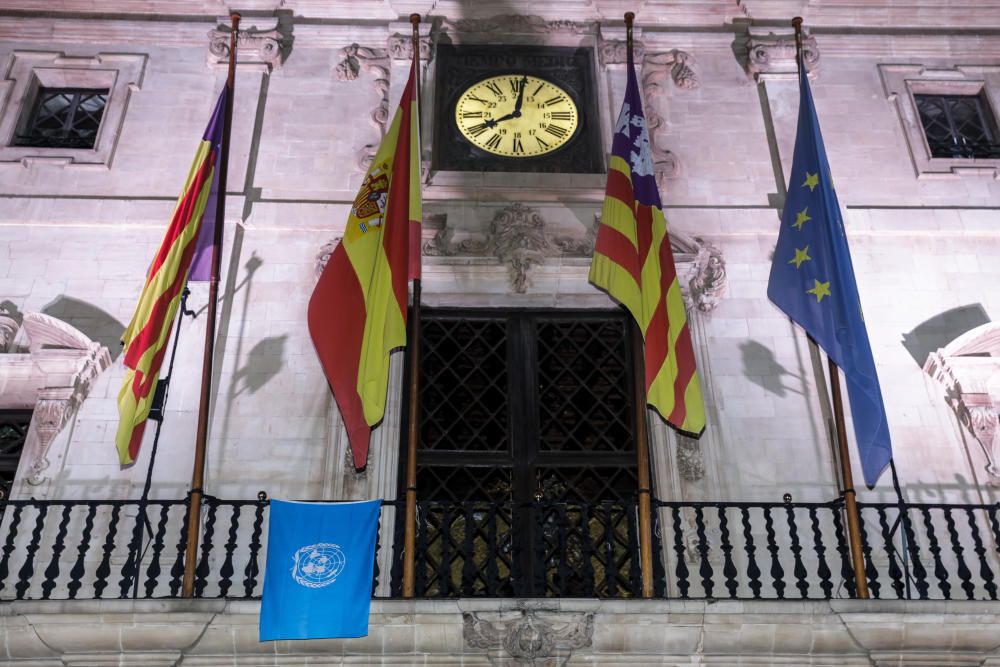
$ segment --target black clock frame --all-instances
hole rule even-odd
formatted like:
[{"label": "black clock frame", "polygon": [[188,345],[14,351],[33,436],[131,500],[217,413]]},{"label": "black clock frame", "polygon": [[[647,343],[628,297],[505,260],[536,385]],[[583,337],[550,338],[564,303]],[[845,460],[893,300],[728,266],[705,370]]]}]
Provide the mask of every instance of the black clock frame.
[{"label": "black clock frame", "polygon": [[[481,171],[544,173],[604,173],[604,166],[597,102],[598,97],[594,69],[594,51],[585,47],[470,45],[438,44],[435,55],[435,125],[432,168],[438,171]],[[486,78],[505,74],[525,74],[547,80],[565,90],[577,106],[580,120],[574,138],[557,150],[541,156],[521,157],[508,157],[491,154],[478,148],[463,136],[455,121],[455,107],[460,96],[471,85]]]}]

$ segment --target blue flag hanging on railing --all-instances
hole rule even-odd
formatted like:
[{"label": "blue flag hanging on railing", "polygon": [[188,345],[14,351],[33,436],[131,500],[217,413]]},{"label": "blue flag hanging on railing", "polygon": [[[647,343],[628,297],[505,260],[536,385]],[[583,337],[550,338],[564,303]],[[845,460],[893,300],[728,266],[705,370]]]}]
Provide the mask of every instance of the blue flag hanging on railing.
[{"label": "blue flag hanging on railing", "polygon": [[851,257],[823,143],[805,67],[800,72],[800,102],[797,135],[788,190],[768,285],[768,297],[794,321],[804,328],[842,371],[845,377],[861,464],[867,486],[872,488],[892,457],[889,431],[877,374],[861,308]]},{"label": "blue flag hanging on railing", "polygon": [[381,500],[343,503],[312,503],[271,500],[266,565],[260,619],[259,640],[367,637],[377,531]]}]

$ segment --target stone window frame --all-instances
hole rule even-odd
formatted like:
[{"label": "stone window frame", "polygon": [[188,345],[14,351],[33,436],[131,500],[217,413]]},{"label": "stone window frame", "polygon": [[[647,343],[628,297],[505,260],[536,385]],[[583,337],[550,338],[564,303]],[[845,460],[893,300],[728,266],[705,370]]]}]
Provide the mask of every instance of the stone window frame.
[{"label": "stone window frame", "polygon": [[921,65],[881,64],[878,68],[887,98],[894,105],[905,139],[917,179],[938,178],[955,178],[971,175],[979,175],[1000,178],[1000,158],[971,158],[933,157],[924,133],[914,95],[919,94],[946,95],[983,95],[995,119],[1000,118],[1000,66],[955,66],[951,68],[934,68]]},{"label": "stone window frame", "polygon": [[[145,54],[100,54],[90,57],[67,56],[62,52],[15,51],[11,56],[0,83],[0,165],[20,165],[26,167],[39,162],[60,166],[98,168],[107,169],[111,166],[132,92],[140,90],[148,58]],[[37,147],[13,145],[15,136],[25,125],[40,88],[99,88],[110,90],[94,148]]]}]

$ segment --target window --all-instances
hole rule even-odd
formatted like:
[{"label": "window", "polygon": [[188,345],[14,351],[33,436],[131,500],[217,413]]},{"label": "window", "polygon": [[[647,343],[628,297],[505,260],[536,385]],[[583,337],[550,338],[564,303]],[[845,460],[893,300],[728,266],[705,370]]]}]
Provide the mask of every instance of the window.
[{"label": "window", "polygon": [[5,500],[9,498],[10,492],[17,470],[22,452],[26,441],[32,414],[31,410],[0,410],[0,500]]},{"label": "window", "polygon": [[25,133],[17,136],[14,143],[18,146],[76,148],[94,148],[108,96],[109,89],[56,89],[40,88],[35,102],[25,123]]},{"label": "window", "polygon": [[988,104],[983,95],[941,95],[915,94],[914,98],[932,157],[937,158],[1000,158],[1000,144],[997,140],[996,125]]},{"label": "window", "polygon": [[938,68],[909,64],[880,64],[878,67],[886,95],[896,112],[916,178],[924,179],[951,178],[970,176],[1000,177],[1000,138],[992,109],[1000,108],[1000,66],[958,66],[951,68]]},{"label": "window", "polygon": [[417,459],[418,533],[417,596],[625,596],[637,593],[638,571],[635,501],[637,486],[631,353],[626,318],[618,313],[547,311],[465,311],[425,310],[422,317],[421,382],[421,420]]},{"label": "window", "polygon": [[148,57],[144,54],[104,53],[90,57],[70,56],[54,52],[14,51],[4,78],[0,78],[0,168],[11,166],[30,168],[43,165],[87,169],[111,167],[121,134],[131,95],[140,90]]}]

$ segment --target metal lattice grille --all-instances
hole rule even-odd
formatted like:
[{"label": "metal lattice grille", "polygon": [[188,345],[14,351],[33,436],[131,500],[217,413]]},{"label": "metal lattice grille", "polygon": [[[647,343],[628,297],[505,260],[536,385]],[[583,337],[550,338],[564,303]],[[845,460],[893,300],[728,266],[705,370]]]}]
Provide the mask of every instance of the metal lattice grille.
[{"label": "metal lattice grille", "polygon": [[9,497],[9,492],[16,474],[21,454],[25,444],[31,419],[31,411],[0,411],[0,498],[5,499]]},{"label": "metal lattice grille", "polygon": [[625,318],[617,314],[511,311],[467,312],[428,310],[422,317],[420,438],[417,465],[417,595],[432,597],[485,596],[585,596],[618,597],[638,594],[638,571],[635,497],[637,482],[634,452],[631,361]]},{"label": "metal lattice grille", "polygon": [[987,103],[981,95],[933,95],[919,94],[914,97],[931,153],[934,158],[1000,158],[1000,146],[997,142],[996,125]]},{"label": "metal lattice grille", "polygon": [[422,329],[421,394],[421,448],[432,450],[465,451],[503,451],[509,449],[507,398],[507,381],[506,323],[502,320],[480,320],[445,318],[436,319],[425,318]]},{"label": "metal lattice grille", "polygon": [[16,137],[15,145],[24,146],[73,148],[94,148],[109,93],[108,89],[56,89],[42,88],[38,92],[30,117],[23,133]]},{"label": "metal lattice grille", "polygon": [[633,451],[631,402],[628,393],[624,321],[617,319],[598,321],[541,320],[537,324],[538,371],[541,394],[538,408],[540,423],[540,449],[562,451]]}]

